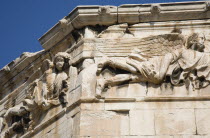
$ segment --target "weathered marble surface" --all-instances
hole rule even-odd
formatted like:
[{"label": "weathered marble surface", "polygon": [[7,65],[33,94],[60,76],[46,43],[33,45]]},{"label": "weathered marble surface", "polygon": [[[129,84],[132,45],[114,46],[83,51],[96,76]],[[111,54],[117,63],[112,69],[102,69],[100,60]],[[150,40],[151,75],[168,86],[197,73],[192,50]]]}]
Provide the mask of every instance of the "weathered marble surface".
[{"label": "weathered marble surface", "polygon": [[209,80],[210,66],[210,25],[209,2],[197,2],[170,3],[111,6],[80,6],[76,8],[67,16],[62,19],[50,30],[39,39],[39,40],[45,50],[34,53],[24,53],[18,58],[0,70],[0,131],[1,137],[21,137],[25,138],[32,137],[56,137],[75,138],[79,137],[104,138],[122,137],[129,138],[210,138],[209,114],[210,104]]}]

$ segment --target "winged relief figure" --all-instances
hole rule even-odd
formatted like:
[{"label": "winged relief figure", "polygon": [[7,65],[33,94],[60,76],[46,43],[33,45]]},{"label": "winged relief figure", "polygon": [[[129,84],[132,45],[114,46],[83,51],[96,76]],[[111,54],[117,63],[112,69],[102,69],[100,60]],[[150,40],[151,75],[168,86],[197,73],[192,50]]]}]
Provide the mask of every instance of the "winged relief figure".
[{"label": "winged relief figure", "polygon": [[42,64],[41,71],[42,69],[43,75],[38,79],[37,79],[28,86],[27,95],[25,99],[18,105],[15,106],[8,109],[4,115],[4,120],[0,122],[0,129],[5,129],[4,133],[2,133],[2,137],[8,138],[13,137],[14,134],[20,134],[28,130],[28,131],[33,130],[40,120],[41,117],[40,117],[44,110],[45,111],[46,111],[53,106],[58,105],[60,105],[65,106],[67,102],[66,98],[67,96],[66,92],[68,91],[69,85],[68,81],[69,77],[65,70],[69,68],[69,64],[70,56],[68,53],[62,52],[58,52],[54,57],[54,58],[53,62],[48,59],[44,60]]},{"label": "winged relief figure", "polygon": [[[105,78],[101,77],[97,81],[96,93],[96,97],[100,97],[102,92],[106,87],[118,85],[122,83],[129,82],[148,82],[156,84],[160,84],[165,81],[170,81],[174,85],[182,85],[185,80],[190,80],[194,88],[197,89],[205,87],[209,84],[210,78],[210,66],[210,54],[204,52],[204,44],[205,38],[203,34],[194,33],[186,38],[180,33],[169,33],[171,34],[166,34],[154,36],[150,36],[139,40],[137,45],[133,46],[134,48],[130,54],[126,57],[112,58],[105,57],[100,60],[98,64],[98,68],[97,73],[100,76],[101,72],[106,68],[109,67],[113,68],[117,70],[123,70],[123,73],[117,73],[113,76],[109,78]],[[118,46],[122,43],[118,42]]]}]

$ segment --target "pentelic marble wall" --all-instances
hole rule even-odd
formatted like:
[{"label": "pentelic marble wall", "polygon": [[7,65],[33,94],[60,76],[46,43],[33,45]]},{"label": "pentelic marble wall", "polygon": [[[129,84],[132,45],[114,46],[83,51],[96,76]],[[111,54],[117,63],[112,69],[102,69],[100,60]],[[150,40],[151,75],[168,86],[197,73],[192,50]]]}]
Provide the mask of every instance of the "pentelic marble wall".
[{"label": "pentelic marble wall", "polygon": [[149,4],[138,4],[115,6],[78,6],[68,15],[62,19],[58,23],[39,39],[44,50],[34,53],[26,52],[0,70],[0,130],[2,138],[11,138],[15,137],[28,138],[79,138],[150,138],[210,138],[210,132],[210,10],[209,2],[192,2]]}]

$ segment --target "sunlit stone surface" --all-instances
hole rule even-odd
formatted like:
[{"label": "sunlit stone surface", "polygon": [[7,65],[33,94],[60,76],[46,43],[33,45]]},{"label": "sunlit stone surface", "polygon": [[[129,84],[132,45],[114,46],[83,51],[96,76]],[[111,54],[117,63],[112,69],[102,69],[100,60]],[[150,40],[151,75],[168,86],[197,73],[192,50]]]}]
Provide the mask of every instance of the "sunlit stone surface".
[{"label": "sunlit stone surface", "polygon": [[210,14],[208,2],[197,1],[199,2],[170,3],[114,6],[80,6],[74,9],[69,15],[62,19],[50,30],[39,39],[44,50],[34,53],[25,52],[19,57],[0,70],[0,130],[2,138],[20,137],[25,138],[33,137],[38,138],[57,137],[68,138],[88,137],[95,138],[195,138],[210,137],[210,63]]}]

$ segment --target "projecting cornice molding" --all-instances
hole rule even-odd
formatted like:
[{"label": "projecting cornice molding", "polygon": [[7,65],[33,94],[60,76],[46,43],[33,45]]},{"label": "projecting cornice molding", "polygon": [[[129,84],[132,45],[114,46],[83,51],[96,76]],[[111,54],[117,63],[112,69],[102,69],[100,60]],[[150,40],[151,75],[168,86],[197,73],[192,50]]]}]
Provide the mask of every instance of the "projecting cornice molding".
[{"label": "projecting cornice molding", "polygon": [[210,18],[209,3],[210,2],[199,1],[195,2],[190,2],[170,3],[148,4],[127,4],[119,6],[79,6],[74,9],[70,14],[62,19],[53,27],[45,34],[38,40],[46,51],[47,50],[54,46],[54,45],[60,41],[66,36],[72,32],[73,30],[82,28],[86,26],[94,26],[99,25],[104,26],[108,26],[116,24],[127,23],[130,25],[138,23],[170,21],[193,20],[208,19]]},{"label": "projecting cornice molding", "polygon": [[[185,2],[183,3],[167,3],[135,5],[107,6],[80,6],[76,8],[67,16],[62,19],[52,28],[39,39],[44,50],[34,53],[25,52],[19,57],[0,70],[0,137],[8,138],[13,137],[59,137],[108,136],[113,137],[136,136],[156,136],[160,137],[181,136],[209,136],[209,117],[204,114],[210,109],[210,11],[208,2]],[[113,122],[118,125],[104,127]],[[132,125],[132,122],[140,122]],[[145,128],[150,131],[145,130],[140,128]],[[150,130],[152,125],[154,129]]]}]

